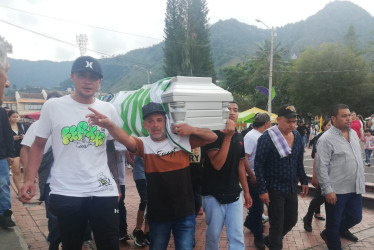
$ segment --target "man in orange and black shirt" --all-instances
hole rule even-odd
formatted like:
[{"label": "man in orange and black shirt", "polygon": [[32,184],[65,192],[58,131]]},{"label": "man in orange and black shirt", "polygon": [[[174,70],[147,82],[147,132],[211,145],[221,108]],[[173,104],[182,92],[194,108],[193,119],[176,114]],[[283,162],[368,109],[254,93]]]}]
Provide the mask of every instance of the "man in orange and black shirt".
[{"label": "man in orange and black shirt", "polygon": [[[201,146],[215,141],[218,137],[211,130],[193,127],[187,124],[180,124],[174,125],[172,132],[178,135],[173,142],[167,137],[166,130],[166,121],[165,112],[161,104],[152,102],[142,107],[143,119],[143,126],[148,132],[150,136],[137,138],[129,135],[122,129],[118,127],[105,116],[93,110],[94,114],[89,115],[91,122],[108,129],[111,135],[118,141],[124,144],[129,151],[144,159],[147,185],[148,200],[147,209],[147,218],[150,228],[150,249],[166,249],[169,241],[171,231],[173,232],[175,245],[176,249],[192,249],[195,226],[194,200],[189,165],[189,151],[193,148]],[[176,147],[177,143],[181,147]]]}]

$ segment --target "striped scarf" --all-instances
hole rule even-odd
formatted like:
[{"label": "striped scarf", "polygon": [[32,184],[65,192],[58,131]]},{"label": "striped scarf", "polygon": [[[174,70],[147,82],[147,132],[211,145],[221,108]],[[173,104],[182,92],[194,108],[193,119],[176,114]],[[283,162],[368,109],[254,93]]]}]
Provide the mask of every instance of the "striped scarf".
[{"label": "striped scarf", "polygon": [[280,155],[281,159],[282,158],[286,157],[291,154],[291,149],[289,145],[283,136],[278,127],[279,126],[274,126],[268,129],[268,131],[269,135],[277,150]]}]

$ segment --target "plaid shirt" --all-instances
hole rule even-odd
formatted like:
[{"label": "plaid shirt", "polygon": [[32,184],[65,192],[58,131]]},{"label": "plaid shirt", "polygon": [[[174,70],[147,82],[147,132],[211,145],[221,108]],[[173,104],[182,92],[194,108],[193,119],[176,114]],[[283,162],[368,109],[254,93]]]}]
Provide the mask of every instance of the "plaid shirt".
[{"label": "plaid shirt", "polygon": [[291,154],[287,157],[281,158],[269,135],[268,131],[265,131],[261,137],[258,140],[255,162],[255,169],[256,177],[260,194],[267,193],[269,189],[286,194],[296,192],[296,186],[299,179],[302,185],[308,185],[308,180],[304,170],[303,159],[304,148],[303,147],[300,135],[296,130],[293,130],[294,138]]}]

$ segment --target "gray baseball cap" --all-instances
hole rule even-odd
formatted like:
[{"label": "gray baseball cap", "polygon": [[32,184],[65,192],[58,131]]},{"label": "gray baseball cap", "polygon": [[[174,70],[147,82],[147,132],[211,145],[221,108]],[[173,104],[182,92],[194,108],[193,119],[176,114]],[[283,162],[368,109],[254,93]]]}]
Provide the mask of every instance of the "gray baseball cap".
[{"label": "gray baseball cap", "polygon": [[163,108],[163,107],[160,103],[150,102],[149,103],[142,107],[143,120],[145,120],[145,118],[151,114],[158,113],[163,115],[167,114],[166,113]]},{"label": "gray baseball cap", "polygon": [[257,113],[254,118],[253,123],[264,123],[270,121],[270,116],[266,113]]}]

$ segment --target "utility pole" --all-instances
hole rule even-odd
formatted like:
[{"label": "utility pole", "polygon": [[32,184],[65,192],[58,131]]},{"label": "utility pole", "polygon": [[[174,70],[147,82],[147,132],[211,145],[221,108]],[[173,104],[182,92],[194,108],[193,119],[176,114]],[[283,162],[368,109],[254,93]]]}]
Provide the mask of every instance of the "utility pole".
[{"label": "utility pole", "polygon": [[273,67],[273,63],[274,45],[274,41],[275,31],[274,27],[271,28],[260,20],[256,18],[256,22],[259,22],[266,26],[271,32],[271,42],[270,55],[269,74],[269,79],[268,98],[268,112],[271,113],[272,111],[272,83]]},{"label": "utility pole", "polygon": [[271,113],[272,111],[272,83],[273,67],[273,63],[274,45],[274,34],[275,32],[273,27],[272,26],[271,33],[271,46],[270,57],[269,74],[269,83],[268,100],[268,112]]},{"label": "utility pole", "polygon": [[147,83],[150,84],[150,74],[153,73],[149,70],[154,66],[147,68],[137,65],[134,65],[134,66],[142,69],[146,71],[147,73]]}]

